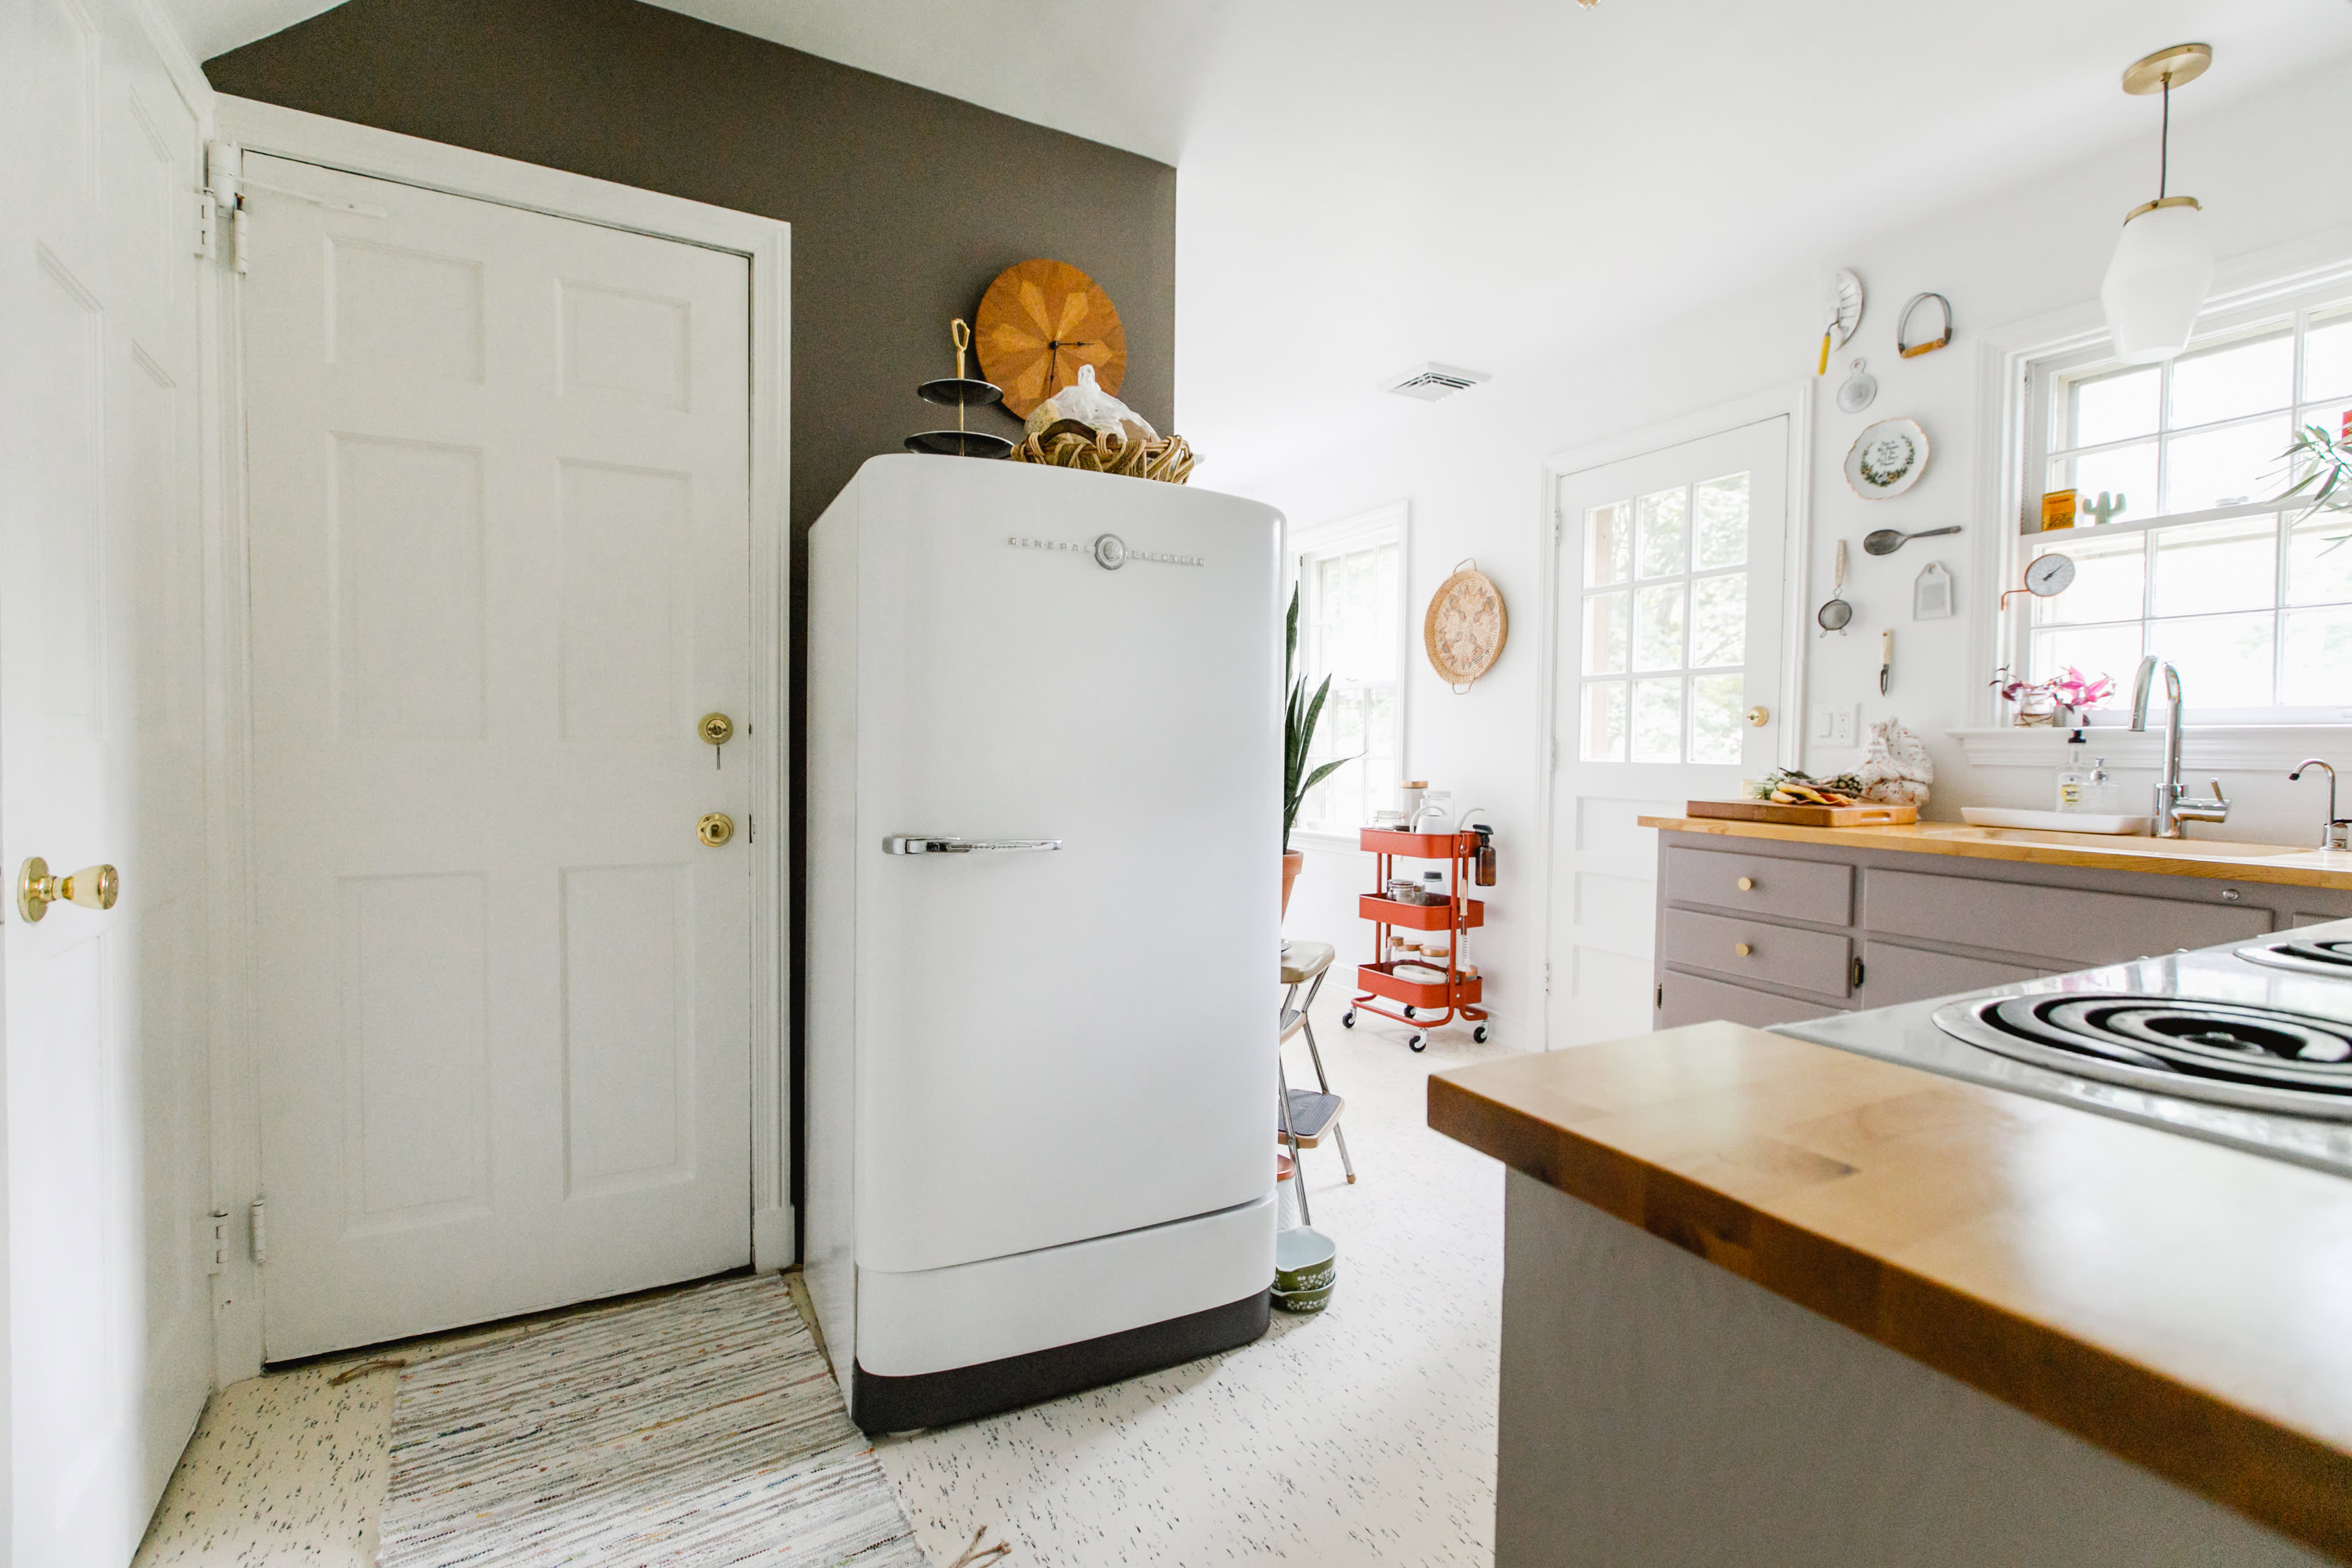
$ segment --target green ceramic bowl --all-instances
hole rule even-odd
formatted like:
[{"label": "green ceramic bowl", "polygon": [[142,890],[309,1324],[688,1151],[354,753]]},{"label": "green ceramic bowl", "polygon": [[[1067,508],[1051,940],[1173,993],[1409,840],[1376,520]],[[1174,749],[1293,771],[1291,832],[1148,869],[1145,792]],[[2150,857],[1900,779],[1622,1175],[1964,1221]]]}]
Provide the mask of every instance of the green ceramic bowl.
[{"label": "green ceramic bowl", "polygon": [[1328,1289],[1335,1276],[1336,1247],[1328,1237],[1310,1228],[1299,1227],[1276,1232],[1276,1268],[1273,1288],[1278,1292],[1297,1292],[1319,1289]]},{"label": "green ceramic bowl", "polygon": [[1273,1304],[1280,1310],[1297,1314],[1315,1314],[1324,1310],[1332,1293],[1333,1286],[1328,1283],[1318,1289],[1291,1292],[1276,1290],[1272,1293]]}]

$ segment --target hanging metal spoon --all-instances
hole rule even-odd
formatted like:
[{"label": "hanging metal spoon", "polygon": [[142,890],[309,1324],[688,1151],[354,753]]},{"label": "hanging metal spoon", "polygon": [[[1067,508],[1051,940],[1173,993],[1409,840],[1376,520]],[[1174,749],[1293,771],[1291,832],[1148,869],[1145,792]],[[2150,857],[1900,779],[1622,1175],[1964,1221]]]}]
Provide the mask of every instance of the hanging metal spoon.
[{"label": "hanging metal spoon", "polygon": [[1958,524],[1940,528],[1908,533],[1890,529],[1875,531],[1866,535],[1863,544],[1865,552],[1874,555],[1890,555],[1912,539],[1954,534],[1963,531]]}]

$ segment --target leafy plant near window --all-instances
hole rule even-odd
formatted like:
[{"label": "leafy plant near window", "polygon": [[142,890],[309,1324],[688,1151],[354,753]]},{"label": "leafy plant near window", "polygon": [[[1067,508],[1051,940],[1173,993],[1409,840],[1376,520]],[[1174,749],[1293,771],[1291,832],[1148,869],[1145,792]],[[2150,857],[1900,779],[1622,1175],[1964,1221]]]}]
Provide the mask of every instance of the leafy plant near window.
[{"label": "leafy plant near window", "polygon": [[1291,834],[1305,797],[1328,776],[1356,757],[1348,757],[1328,763],[1307,773],[1304,769],[1332,681],[1328,674],[1309,700],[1306,693],[1306,678],[1296,674],[1300,597],[1296,585],[1287,611],[1285,676],[1287,697],[1283,811],[1283,852],[1288,854]]},{"label": "leafy plant near window", "polygon": [[[2305,515],[2320,510],[2352,511],[2352,415],[2347,415],[2344,433],[2332,435],[2322,425],[2313,424],[2301,427],[2284,458],[2309,459],[2310,469],[2277,499],[2284,500],[2303,495],[2309,504]],[[2335,542],[2339,544],[2348,536],[2338,536]]]}]

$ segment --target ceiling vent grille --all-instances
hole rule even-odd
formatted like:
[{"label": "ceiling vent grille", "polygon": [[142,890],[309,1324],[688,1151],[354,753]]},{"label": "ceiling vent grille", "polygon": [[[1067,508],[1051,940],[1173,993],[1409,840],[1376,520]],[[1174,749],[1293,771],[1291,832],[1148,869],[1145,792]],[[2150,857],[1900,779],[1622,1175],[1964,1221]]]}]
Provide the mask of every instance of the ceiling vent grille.
[{"label": "ceiling vent grille", "polygon": [[1489,374],[1433,363],[1425,363],[1388,380],[1382,390],[1423,401],[1436,402],[1491,380]]}]

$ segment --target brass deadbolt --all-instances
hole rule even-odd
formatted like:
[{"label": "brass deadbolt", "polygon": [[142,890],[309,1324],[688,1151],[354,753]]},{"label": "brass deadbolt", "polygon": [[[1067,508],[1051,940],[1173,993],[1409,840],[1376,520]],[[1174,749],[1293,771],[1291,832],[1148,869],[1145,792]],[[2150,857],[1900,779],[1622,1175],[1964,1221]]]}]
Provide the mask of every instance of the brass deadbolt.
[{"label": "brass deadbolt", "polygon": [[1747,722],[1751,726],[1762,727],[1769,722],[1769,713],[1767,707],[1760,705],[1748,708],[1745,715]]},{"label": "brass deadbolt", "polygon": [[87,867],[61,879],[51,875],[45,859],[37,856],[25,860],[17,883],[17,907],[25,921],[39,922],[50,903],[61,901],[97,910],[111,910],[119,896],[119,877],[115,867],[101,864]]},{"label": "brass deadbolt", "polygon": [[713,746],[722,746],[731,740],[734,733],[734,726],[730,718],[721,712],[714,711],[706,714],[698,723],[698,733],[705,742]]},{"label": "brass deadbolt", "polygon": [[713,812],[701,817],[697,824],[698,837],[706,846],[715,847],[722,846],[730,841],[735,830],[731,817],[725,814]]}]

